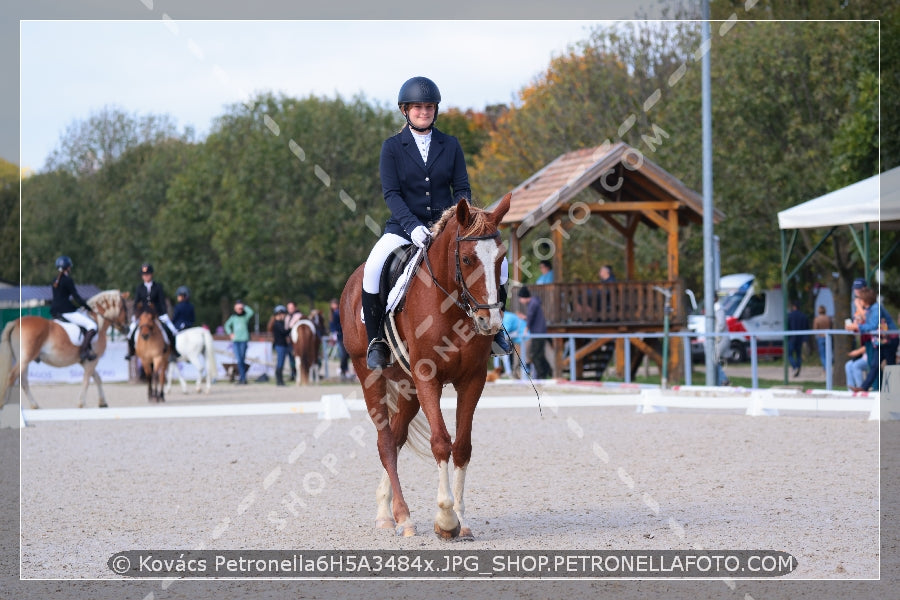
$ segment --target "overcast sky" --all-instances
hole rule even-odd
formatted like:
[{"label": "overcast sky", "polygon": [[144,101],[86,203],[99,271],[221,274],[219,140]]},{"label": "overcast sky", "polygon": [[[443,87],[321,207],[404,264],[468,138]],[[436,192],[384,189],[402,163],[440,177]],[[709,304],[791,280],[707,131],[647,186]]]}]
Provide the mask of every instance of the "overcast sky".
[{"label": "overcast sky", "polygon": [[416,74],[432,78],[442,91],[442,105],[480,110],[490,104],[515,102],[518,92],[545,71],[553,57],[563,54],[570,45],[586,39],[600,21],[159,21],[22,21],[21,26],[21,165],[39,171],[69,124],[84,120],[106,105],[133,114],[169,114],[180,129],[192,125],[201,140],[208,132],[212,119],[225,113],[228,105],[241,102],[262,91],[280,92],[299,98],[312,94],[334,98],[338,93],[347,100],[359,92],[375,103],[394,105],[401,82]]}]

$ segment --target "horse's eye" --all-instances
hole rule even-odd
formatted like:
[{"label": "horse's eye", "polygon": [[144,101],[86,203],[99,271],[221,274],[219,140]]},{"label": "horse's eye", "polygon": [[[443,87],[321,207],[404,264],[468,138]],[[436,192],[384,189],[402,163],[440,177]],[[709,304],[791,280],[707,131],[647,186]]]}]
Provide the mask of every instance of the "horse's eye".
[{"label": "horse's eye", "polygon": [[464,256],[462,260],[463,264],[468,266],[471,262],[469,257],[468,256]]}]

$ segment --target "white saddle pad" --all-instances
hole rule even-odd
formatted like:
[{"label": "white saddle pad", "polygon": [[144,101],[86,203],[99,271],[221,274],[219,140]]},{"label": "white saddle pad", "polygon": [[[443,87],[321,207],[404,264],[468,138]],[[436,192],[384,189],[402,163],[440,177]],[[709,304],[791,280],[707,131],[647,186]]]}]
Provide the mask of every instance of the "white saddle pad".
[{"label": "white saddle pad", "polygon": [[84,337],[81,332],[81,328],[77,325],[66,321],[56,319],[53,321],[63,328],[69,337],[72,344],[75,345],[80,346]]},{"label": "white saddle pad", "polygon": [[420,263],[423,257],[423,249],[420,247],[416,253],[405,267],[403,272],[389,294],[386,308],[386,312],[392,312],[403,297],[412,277]]},{"label": "white saddle pad", "polygon": [[298,334],[297,332],[299,327],[304,326],[308,327],[312,332],[314,334],[318,333],[313,322],[307,319],[302,319],[298,321],[292,326],[290,335],[292,342],[296,343],[298,338]]}]

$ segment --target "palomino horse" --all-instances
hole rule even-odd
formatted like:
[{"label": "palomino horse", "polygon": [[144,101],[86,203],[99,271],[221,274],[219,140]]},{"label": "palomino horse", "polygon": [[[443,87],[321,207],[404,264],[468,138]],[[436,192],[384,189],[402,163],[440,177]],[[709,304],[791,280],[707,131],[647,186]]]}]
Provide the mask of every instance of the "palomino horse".
[{"label": "palomino horse", "polygon": [[[377,429],[377,444],[384,472],[376,493],[377,507],[376,528],[394,528],[398,535],[411,536],[416,533],[397,473],[397,453],[407,440],[413,449],[425,440],[419,436],[430,427],[430,449],[438,468],[437,512],[433,528],[439,537],[473,539],[472,530],[464,523],[464,480],[472,449],[471,436],[473,415],[485,383],[493,336],[502,326],[502,311],[499,299],[501,262],[506,252],[497,227],[509,208],[511,194],[507,194],[492,213],[471,206],[464,200],[447,210],[432,230],[434,235],[423,264],[409,284],[404,308],[395,317],[397,329],[407,345],[411,376],[396,363],[383,370],[369,370],[366,364],[367,337],[364,323],[360,319],[362,266],[355,271],[344,288],[340,307],[345,345],[361,381],[368,411]],[[456,440],[452,443],[440,409],[442,387],[450,382],[457,391]],[[453,460],[454,480],[451,488],[449,460]],[[428,423],[418,414],[420,406]]]},{"label": "palomino horse", "polygon": [[170,350],[167,341],[167,335],[162,331],[163,324],[157,319],[157,311],[151,306],[144,306],[138,316],[138,323],[135,338],[135,354],[141,361],[143,370],[148,382],[148,401],[164,402],[166,377]]},{"label": "palomino horse", "polygon": [[189,362],[197,372],[196,392],[200,393],[205,379],[205,393],[210,393],[212,381],[217,369],[214,353],[213,338],[209,330],[203,327],[193,327],[178,332],[176,336],[176,348],[181,357],[177,361],[171,362],[166,384],[166,394],[170,391],[172,380],[172,372],[176,373],[181,385],[182,392],[187,394],[187,386],[182,371],[182,362]]},{"label": "palomino horse", "polygon": [[[32,395],[28,379],[28,363],[38,360],[55,367],[63,367],[78,363],[80,359],[80,347],[72,343],[64,328],[55,321],[36,316],[25,316],[6,324],[0,340],[0,399],[4,405],[8,400],[8,395],[18,378],[32,408],[37,410],[38,406]],[[100,407],[107,407],[100,377],[96,370],[97,363],[105,351],[107,343],[106,329],[111,325],[126,336],[128,328],[127,294],[122,294],[117,290],[109,290],[98,293],[87,301],[97,320],[98,334],[92,345],[96,359],[82,363],[84,371],[83,383],[77,407],[84,407],[88,385],[92,376],[97,385]]]},{"label": "palomino horse", "polygon": [[296,381],[297,386],[309,384],[311,375],[314,382],[318,383],[319,375],[318,371],[321,343],[321,337],[316,323],[309,318],[304,318],[295,323],[291,329],[290,336],[296,368],[299,374]]}]

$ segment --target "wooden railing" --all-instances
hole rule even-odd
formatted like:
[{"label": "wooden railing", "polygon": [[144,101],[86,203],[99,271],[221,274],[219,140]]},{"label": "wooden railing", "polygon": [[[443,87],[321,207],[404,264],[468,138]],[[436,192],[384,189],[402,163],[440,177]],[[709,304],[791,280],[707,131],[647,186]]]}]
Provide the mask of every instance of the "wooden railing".
[{"label": "wooden railing", "polygon": [[[548,327],[556,328],[601,327],[655,328],[664,326],[666,296],[655,288],[670,289],[672,294],[672,311],[670,315],[670,327],[683,328],[687,323],[683,282],[653,281],[622,281],[611,283],[560,283],[527,286],[532,296],[540,298]],[[522,306],[516,299],[516,310],[522,311]]]}]

